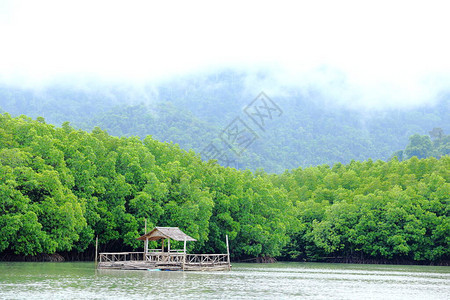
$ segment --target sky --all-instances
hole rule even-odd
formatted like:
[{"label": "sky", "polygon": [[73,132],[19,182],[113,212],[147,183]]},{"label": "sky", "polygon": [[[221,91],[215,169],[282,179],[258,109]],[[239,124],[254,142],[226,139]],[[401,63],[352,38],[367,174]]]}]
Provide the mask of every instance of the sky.
[{"label": "sky", "polygon": [[450,4],[445,1],[251,1],[132,1],[58,0],[20,1],[0,0],[0,81],[10,83],[47,84],[58,78],[67,76],[124,82],[145,82],[169,79],[174,76],[231,68],[251,74],[263,69],[271,74],[262,82],[248,81],[262,89],[280,92],[285,86],[305,90],[312,87],[322,91],[323,95],[335,100],[369,107],[419,105],[436,102],[450,88],[450,40],[448,36]]}]

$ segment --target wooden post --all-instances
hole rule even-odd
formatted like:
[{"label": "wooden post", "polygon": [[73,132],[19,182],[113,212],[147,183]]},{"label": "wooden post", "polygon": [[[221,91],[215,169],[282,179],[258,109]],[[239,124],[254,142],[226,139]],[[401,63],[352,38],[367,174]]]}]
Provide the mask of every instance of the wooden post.
[{"label": "wooden post", "polygon": [[231,270],[230,256],[229,247],[228,235],[226,235],[226,241],[227,253],[228,269]]},{"label": "wooden post", "polygon": [[[148,239],[147,237],[144,243],[144,251],[143,260],[145,261],[147,256],[148,250]],[[144,234],[148,233],[147,232],[147,220],[145,217],[144,221],[145,219]]]},{"label": "wooden post", "polygon": [[165,239],[162,239],[162,249],[161,247],[162,251],[163,253],[164,251],[164,243]]},{"label": "wooden post", "polygon": [[184,237],[184,249],[183,254],[184,252],[183,259],[182,269],[183,271],[185,270],[186,254],[186,237]]},{"label": "wooden post", "polygon": [[170,237],[168,240],[168,253],[170,253]]},{"label": "wooden post", "polygon": [[99,267],[98,266],[98,234],[96,237],[96,241],[95,256],[95,268]]}]

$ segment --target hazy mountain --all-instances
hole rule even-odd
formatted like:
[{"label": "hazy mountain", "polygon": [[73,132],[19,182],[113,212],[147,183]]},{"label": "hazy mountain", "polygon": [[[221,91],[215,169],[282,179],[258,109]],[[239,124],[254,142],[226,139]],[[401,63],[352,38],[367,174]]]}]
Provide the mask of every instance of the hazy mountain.
[{"label": "hazy mountain", "polygon": [[[444,95],[433,104],[419,106],[388,108],[383,107],[367,108],[337,99],[327,98],[322,90],[268,85],[268,80],[263,73],[250,78],[247,74],[228,71],[215,74],[190,75],[152,84],[133,85],[74,81],[63,81],[38,88],[34,87],[0,86],[0,108],[14,116],[24,114],[32,117],[43,116],[47,122],[59,126],[68,120],[73,127],[89,130],[97,126],[107,130],[111,135],[144,137],[150,135],[159,140],[176,143],[185,149],[192,149],[206,157],[219,159],[220,163],[238,167],[254,169],[263,168],[269,172],[281,172],[288,168],[356,160],[377,159],[388,159],[394,151],[405,148],[408,143],[408,137],[416,133],[425,134],[435,127],[442,128],[447,134],[450,130],[449,95]],[[240,141],[230,142],[230,135],[232,130],[247,131]],[[228,149],[223,156],[211,150],[212,144],[221,154],[224,149]],[[262,91],[268,97],[256,98]],[[267,90],[257,89],[266,83]],[[233,148],[235,152],[227,148],[227,144]]]}]

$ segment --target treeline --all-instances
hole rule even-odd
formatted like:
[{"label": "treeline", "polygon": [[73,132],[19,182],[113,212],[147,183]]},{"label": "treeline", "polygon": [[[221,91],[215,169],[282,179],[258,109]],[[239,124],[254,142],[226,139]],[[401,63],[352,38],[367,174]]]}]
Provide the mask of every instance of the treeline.
[{"label": "treeline", "polygon": [[142,243],[135,239],[144,231],[144,219],[148,220],[148,226],[178,226],[199,241],[190,245],[192,252],[225,252],[224,235],[229,234],[233,259],[243,259],[257,257],[277,257],[294,260],[320,260],[324,257],[359,257],[375,259],[397,259],[432,262],[448,261],[450,251],[449,194],[450,159],[448,155],[437,158],[381,161],[353,161],[347,165],[339,164],[297,169],[277,175],[259,171],[253,172],[221,167],[213,161],[203,162],[197,153],[181,150],[177,145],[158,142],[148,135],[143,141],[137,137],[123,138],[113,137],[97,127],[90,133],[72,128],[69,123],[64,123],[60,129],[46,123],[43,118],[31,119],[25,116],[13,118],[7,114],[1,114],[0,120],[0,253],[14,253],[24,255],[36,255],[42,253],[68,252],[81,253],[92,246],[97,234],[101,245],[111,251],[142,248]]}]

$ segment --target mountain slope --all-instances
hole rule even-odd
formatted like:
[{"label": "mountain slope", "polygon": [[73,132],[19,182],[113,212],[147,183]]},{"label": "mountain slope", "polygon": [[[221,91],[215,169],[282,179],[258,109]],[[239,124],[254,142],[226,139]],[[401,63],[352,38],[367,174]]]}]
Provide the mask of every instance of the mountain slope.
[{"label": "mountain slope", "polygon": [[59,125],[68,120],[75,128],[90,130],[98,126],[116,136],[141,136],[151,135],[159,140],[177,143],[184,149],[202,153],[212,141],[221,150],[228,149],[221,139],[228,125],[238,118],[253,131],[254,141],[239,156],[229,150],[225,152],[229,159],[219,162],[243,169],[248,168],[252,170],[262,168],[270,172],[277,172],[298,167],[340,162],[347,163],[352,160],[379,159],[388,159],[394,151],[405,148],[411,135],[416,133],[425,134],[435,127],[441,128],[446,132],[450,131],[450,119],[449,96],[444,97],[434,106],[409,108],[393,110],[358,110],[350,105],[333,104],[333,99],[324,99],[311,92],[305,94],[289,88],[282,93],[267,96],[280,108],[281,115],[275,114],[272,119],[266,118],[264,131],[242,110],[259,95],[250,91],[245,82],[245,76],[239,73],[225,72],[212,75],[183,77],[159,84],[136,86],[96,84],[78,86],[67,84],[53,85],[39,90],[4,86],[0,87],[0,107],[13,115],[27,114],[33,117],[42,116],[50,123]]}]

